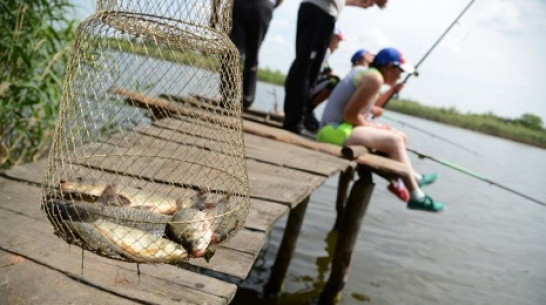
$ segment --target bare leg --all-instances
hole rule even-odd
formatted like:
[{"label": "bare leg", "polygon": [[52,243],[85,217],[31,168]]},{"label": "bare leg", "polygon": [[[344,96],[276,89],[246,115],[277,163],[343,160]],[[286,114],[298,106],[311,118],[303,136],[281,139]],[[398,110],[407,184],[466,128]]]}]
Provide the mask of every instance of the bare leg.
[{"label": "bare leg", "polygon": [[[375,149],[384,153],[390,158],[401,162],[407,165],[409,170],[413,173],[414,171],[406,151],[405,140],[403,133],[366,126],[359,126],[354,128],[352,133],[345,143],[347,145],[354,145],[356,144],[363,145],[369,148]],[[408,177],[403,178],[404,183],[410,192],[418,188],[418,184],[413,174]]]}]

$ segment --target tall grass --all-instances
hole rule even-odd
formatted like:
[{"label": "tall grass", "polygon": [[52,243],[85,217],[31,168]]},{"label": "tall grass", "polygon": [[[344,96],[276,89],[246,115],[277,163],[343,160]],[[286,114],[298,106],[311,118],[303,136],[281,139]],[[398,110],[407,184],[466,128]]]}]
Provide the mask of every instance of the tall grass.
[{"label": "tall grass", "polygon": [[68,42],[72,40],[74,31],[74,22],[67,19],[67,10],[73,8],[69,0],[36,0],[32,1],[0,1],[0,8],[0,169],[20,163],[36,160],[46,155],[51,143],[61,97],[62,81],[69,48]]},{"label": "tall grass", "polygon": [[408,100],[398,100],[394,99],[389,102],[386,108],[394,111],[427,119],[480,132],[539,147],[546,148],[546,130],[543,128],[541,118],[530,114],[524,114],[521,118],[515,119],[508,119],[499,117],[492,113],[478,114],[468,113],[464,114],[453,108],[435,108],[422,105],[417,102]]},{"label": "tall grass", "polygon": [[285,81],[286,77],[281,71],[277,70],[272,70],[268,68],[259,68],[257,78],[258,76],[258,80],[265,82],[274,84],[282,86],[284,86]]}]

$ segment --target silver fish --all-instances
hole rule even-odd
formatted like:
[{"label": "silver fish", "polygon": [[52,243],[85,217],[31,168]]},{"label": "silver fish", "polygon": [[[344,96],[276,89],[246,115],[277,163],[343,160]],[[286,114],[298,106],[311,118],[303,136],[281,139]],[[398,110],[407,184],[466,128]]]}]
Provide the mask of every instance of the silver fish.
[{"label": "silver fish", "polygon": [[180,263],[188,260],[188,252],[182,246],[164,238],[159,238],[144,231],[110,222],[98,219],[93,224],[95,229],[113,244],[118,247],[123,255],[137,262],[150,263]]},{"label": "silver fish", "polygon": [[107,220],[107,221],[145,231],[155,236],[161,237],[164,234],[167,223],[169,223],[172,217],[151,212],[144,210],[122,207],[104,206],[97,204],[78,201],[57,200],[53,199],[46,202],[46,206],[47,214],[53,216],[57,223],[74,222],[93,222],[99,219]]},{"label": "silver fish", "polygon": [[238,210],[234,207],[230,207],[229,202],[231,197],[230,193],[212,204],[208,204],[209,208],[203,210],[211,221],[211,224],[213,232],[211,243],[216,244],[225,241],[234,234],[239,226],[240,221],[238,215]]},{"label": "silver fish", "polygon": [[104,256],[114,258],[123,258],[122,252],[119,247],[115,246],[112,242],[102,235],[95,227],[93,223],[71,222],[67,222],[66,225],[69,229],[72,234],[76,236],[79,240],[83,247],[89,250],[97,253]]},{"label": "silver fish", "polygon": [[170,215],[180,209],[181,205],[175,198],[158,195],[140,189],[127,186],[121,187],[92,178],[78,177],[75,182],[63,180],[60,183],[60,189],[63,194],[67,195],[72,199],[96,202],[99,202],[105,205],[116,206],[125,206],[147,210],[166,215]]},{"label": "silver fish", "polygon": [[201,257],[205,252],[211,241],[212,237],[211,223],[204,212],[190,208],[178,211],[173,215],[171,221],[167,226],[167,236],[171,239],[179,243],[188,250],[191,256],[196,257]]}]

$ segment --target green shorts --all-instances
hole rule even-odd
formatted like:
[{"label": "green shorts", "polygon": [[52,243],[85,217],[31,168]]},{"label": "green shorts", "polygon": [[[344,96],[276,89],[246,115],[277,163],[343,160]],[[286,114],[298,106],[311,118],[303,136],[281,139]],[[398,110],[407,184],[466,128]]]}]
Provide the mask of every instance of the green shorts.
[{"label": "green shorts", "polygon": [[330,124],[327,125],[320,129],[317,135],[317,141],[324,142],[342,146],[346,140],[351,134],[353,129],[353,125],[345,122],[340,124],[337,128]]}]

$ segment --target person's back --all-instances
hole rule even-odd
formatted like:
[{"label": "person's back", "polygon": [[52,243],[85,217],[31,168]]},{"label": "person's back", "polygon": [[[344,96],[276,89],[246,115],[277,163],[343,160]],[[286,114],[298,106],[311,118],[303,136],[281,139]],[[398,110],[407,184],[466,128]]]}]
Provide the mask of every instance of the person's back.
[{"label": "person's back", "polygon": [[[329,123],[337,122],[340,123],[344,121],[343,112],[352,95],[356,92],[359,82],[360,77],[368,70],[369,63],[373,61],[375,55],[366,49],[358,49],[351,57],[352,69],[337,85],[329,96],[329,100],[323,113],[321,124],[323,126]],[[371,105],[366,109],[366,113],[370,111],[373,105]],[[374,72],[379,73],[375,68]]]}]

